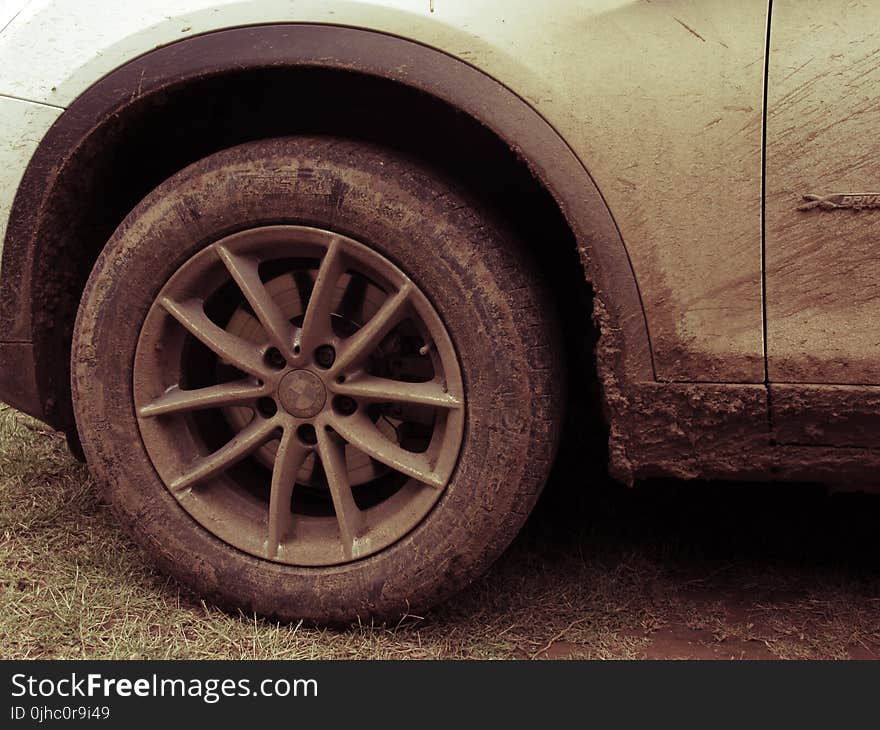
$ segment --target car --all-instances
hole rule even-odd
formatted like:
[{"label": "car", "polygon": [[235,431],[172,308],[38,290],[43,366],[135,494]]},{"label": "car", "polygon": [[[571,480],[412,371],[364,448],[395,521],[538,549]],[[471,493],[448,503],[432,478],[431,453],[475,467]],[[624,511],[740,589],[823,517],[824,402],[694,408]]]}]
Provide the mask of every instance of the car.
[{"label": "car", "polygon": [[[515,537],[541,494],[564,431],[604,434],[609,474],[626,485],[645,478],[794,480],[870,488],[880,465],[880,179],[877,174],[880,5],[846,0],[644,0],[485,0],[210,0],[4,0],[0,5],[0,241],[0,399],[67,434],[72,450],[87,461],[123,529],[167,572],[217,604],[284,620],[327,622],[387,619],[432,607],[482,574]],[[591,450],[584,448],[584,467],[566,478],[587,489]]]}]

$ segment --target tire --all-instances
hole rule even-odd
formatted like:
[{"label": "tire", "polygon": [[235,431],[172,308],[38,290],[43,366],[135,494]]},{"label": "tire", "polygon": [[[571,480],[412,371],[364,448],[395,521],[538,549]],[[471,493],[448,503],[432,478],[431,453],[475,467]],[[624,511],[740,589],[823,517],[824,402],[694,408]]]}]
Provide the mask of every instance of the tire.
[{"label": "tire", "polygon": [[[431,607],[480,576],[511,542],[535,504],[556,452],[563,397],[558,331],[522,243],[469,198],[419,163],[364,143],[320,137],[296,137],[250,143],[206,157],[160,185],[121,223],[94,266],[80,305],[72,347],[72,388],[77,425],[87,460],[120,522],[164,571],[219,605],[280,619],[328,623],[389,619]],[[307,486],[299,485],[305,462],[296,462],[296,487],[264,452],[273,445],[264,443],[216,475],[205,466],[209,486],[174,475],[210,458],[213,429],[241,436],[231,425],[234,407],[155,416],[155,403],[169,403],[161,388],[166,371],[212,373],[229,367],[226,350],[206,367],[188,362],[201,347],[187,338],[193,335],[162,291],[212,281],[219,265],[204,258],[208,248],[266,234],[346,240],[346,259],[380,267],[358,287],[384,289],[380,281],[410,282],[419,299],[407,299],[413,330],[429,335],[388,334],[396,347],[387,363],[374,351],[361,373],[431,357],[434,383],[442,369],[450,401],[416,423],[393,422],[382,409],[393,406],[352,397],[361,434],[384,428],[381,455],[402,453],[405,427],[422,440],[407,460],[438,472],[432,487],[371,457],[364,462],[378,477],[348,491],[376,489],[376,507],[352,509],[343,485],[355,483],[352,453],[334,424],[348,424],[334,383],[315,364],[320,356],[283,354],[278,384],[255,376],[241,387],[261,387],[270,394],[250,409],[250,424],[279,424],[272,437],[290,436],[289,449],[303,449],[312,437],[303,415],[317,408],[322,387],[324,408],[313,419],[318,439]],[[390,531],[381,525],[382,489],[419,501],[417,519],[388,507]],[[307,307],[318,309],[320,265],[331,258],[329,242],[312,270],[312,299],[296,284],[305,339]],[[328,328],[367,329],[341,314],[346,293],[361,274],[353,268],[338,305],[327,304]],[[236,530],[211,521],[219,509],[241,522]],[[294,489],[274,501],[266,480]],[[240,305],[233,316],[260,318],[256,309]],[[320,540],[305,537],[308,520],[319,526]],[[430,407],[404,401],[393,414]],[[299,495],[319,505],[297,513]],[[314,357],[294,372],[295,357]],[[271,536],[259,546],[263,519]],[[360,319],[366,321],[366,295],[361,295]],[[411,339],[426,343],[413,355]],[[260,343],[265,365],[273,354]]]}]

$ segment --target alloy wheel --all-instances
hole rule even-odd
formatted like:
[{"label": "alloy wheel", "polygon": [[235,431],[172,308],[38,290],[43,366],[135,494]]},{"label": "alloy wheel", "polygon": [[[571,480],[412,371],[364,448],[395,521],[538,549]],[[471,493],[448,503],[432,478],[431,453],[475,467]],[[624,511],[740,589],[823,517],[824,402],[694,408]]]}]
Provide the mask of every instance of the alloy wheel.
[{"label": "alloy wheel", "polygon": [[184,263],[159,292],[144,321],[135,355],[133,387],[138,426],[148,455],[169,492],[194,519],[221,540],[255,556],[292,565],[315,566],[346,563],[379,552],[404,536],[423,520],[442,495],[458,461],[465,423],[465,392],[456,350],[438,313],[419,287],[391,261],[370,247],[332,231],[300,226],[266,226],[242,231],[211,244]]}]

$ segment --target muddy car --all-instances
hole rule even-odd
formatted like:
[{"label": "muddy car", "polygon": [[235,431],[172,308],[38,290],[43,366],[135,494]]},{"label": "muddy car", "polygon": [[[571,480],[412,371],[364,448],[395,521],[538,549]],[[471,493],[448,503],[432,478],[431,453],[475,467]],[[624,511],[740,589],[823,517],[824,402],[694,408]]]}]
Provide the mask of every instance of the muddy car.
[{"label": "muddy car", "polygon": [[279,618],[331,621],[389,617],[429,607],[482,574],[512,540],[533,508],[555,458],[565,417],[606,434],[609,472],[623,483],[646,477],[804,480],[868,485],[880,466],[880,287],[877,105],[880,6],[836,0],[694,0],[416,1],[150,0],[131,5],[106,0],[6,0],[0,4],[0,241],[0,398],[68,435],[103,487],[120,523],[168,573],[220,604]]}]

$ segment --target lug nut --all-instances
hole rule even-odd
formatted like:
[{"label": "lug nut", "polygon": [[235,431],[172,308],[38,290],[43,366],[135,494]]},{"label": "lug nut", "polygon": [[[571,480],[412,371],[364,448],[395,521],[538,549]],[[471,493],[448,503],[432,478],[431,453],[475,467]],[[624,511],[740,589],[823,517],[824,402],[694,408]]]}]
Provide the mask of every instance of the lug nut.
[{"label": "lug nut", "polygon": [[257,409],[262,416],[266,418],[271,418],[275,416],[277,412],[277,405],[273,399],[268,397],[263,397],[257,400]]},{"label": "lug nut", "polygon": [[315,359],[318,365],[326,369],[331,367],[335,360],[335,351],[333,347],[329,345],[324,345],[317,348],[315,352]]},{"label": "lug nut", "polygon": [[357,409],[357,404],[355,400],[347,396],[337,396],[333,402],[334,408],[340,415],[347,416],[354,414]]},{"label": "lug nut", "polygon": [[264,356],[264,360],[269,367],[275,370],[281,370],[286,367],[287,363],[281,352],[276,348],[272,347],[267,350]]},{"label": "lug nut", "polygon": [[310,424],[302,424],[297,430],[297,434],[299,438],[304,444],[311,446],[317,444],[317,435],[314,426]]}]

